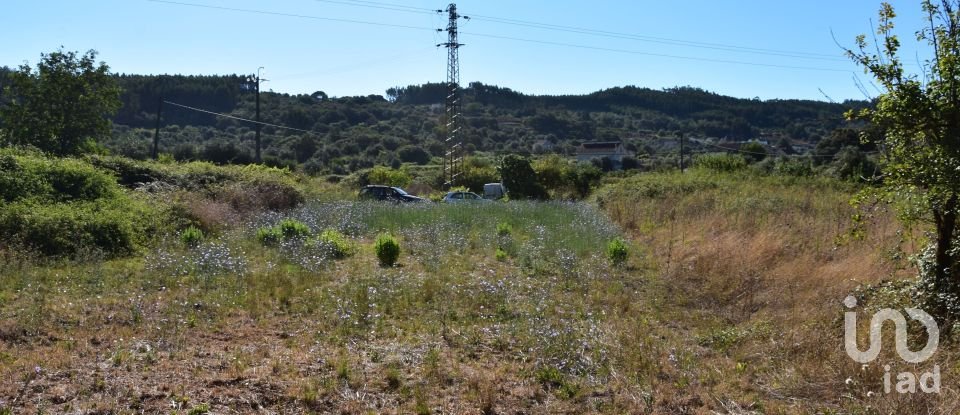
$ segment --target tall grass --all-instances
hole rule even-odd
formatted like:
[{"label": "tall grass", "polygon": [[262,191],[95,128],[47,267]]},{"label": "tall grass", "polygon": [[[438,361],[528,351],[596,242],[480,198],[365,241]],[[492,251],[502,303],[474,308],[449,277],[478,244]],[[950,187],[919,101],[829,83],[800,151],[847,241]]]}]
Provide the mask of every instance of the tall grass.
[{"label": "tall grass", "polygon": [[[851,184],[825,178],[759,175],[746,170],[727,173],[694,168],[686,173],[670,172],[635,176],[613,184],[597,192],[595,201],[632,235],[649,249],[657,270],[650,290],[663,298],[645,318],[682,323],[668,329],[648,328],[664,338],[663,347],[672,350],[666,359],[650,362],[661,369],[677,365],[679,370],[665,375],[666,382],[655,382],[649,387],[664,401],[662,406],[679,410],[692,395],[715,395],[717,401],[700,405],[715,410],[779,413],[902,413],[908,406],[925,413],[954,413],[958,407],[958,394],[900,396],[883,394],[879,386],[883,364],[898,361],[894,353],[862,368],[843,353],[842,299],[861,286],[912,277],[911,265],[905,259],[914,251],[912,235],[897,224],[893,213],[878,209],[871,210],[863,239],[852,236],[854,210],[849,203],[857,189]],[[948,348],[940,351],[935,360],[942,366],[954,365],[955,353]]]}]

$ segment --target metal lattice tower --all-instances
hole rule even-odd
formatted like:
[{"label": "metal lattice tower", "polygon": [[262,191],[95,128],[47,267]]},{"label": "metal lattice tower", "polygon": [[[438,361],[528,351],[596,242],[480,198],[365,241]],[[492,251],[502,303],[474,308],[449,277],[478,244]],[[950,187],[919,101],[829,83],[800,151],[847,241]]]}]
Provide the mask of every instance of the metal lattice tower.
[{"label": "metal lattice tower", "polygon": [[[452,3],[446,8],[449,18],[448,25],[445,30],[448,34],[448,42],[436,45],[448,48],[447,84],[448,89],[445,101],[446,133],[446,148],[443,160],[443,167],[444,183],[448,188],[454,186],[463,171],[464,151],[462,132],[462,96],[460,88],[459,63],[458,49],[464,45],[458,42],[458,22],[460,18],[469,19],[469,17],[458,15],[456,4]],[[442,9],[437,11],[443,13]]]}]

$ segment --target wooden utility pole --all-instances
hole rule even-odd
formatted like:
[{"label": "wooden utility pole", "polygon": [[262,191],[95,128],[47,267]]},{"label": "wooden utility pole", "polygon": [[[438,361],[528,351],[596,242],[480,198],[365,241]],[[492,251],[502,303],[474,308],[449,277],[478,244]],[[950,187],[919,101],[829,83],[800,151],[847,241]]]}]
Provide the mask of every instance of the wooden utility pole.
[{"label": "wooden utility pole", "polygon": [[684,163],[684,136],[682,132],[680,134],[680,157],[679,164],[681,172],[683,172],[685,168]]},{"label": "wooden utility pole", "polygon": [[156,124],[152,152],[152,156],[154,160],[157,160],[159,155],[158,149],[160,136],[161,119],[162,115],[163,98],[161,95],[158,99],[158,103],[156,119]]},{"label": "wooden utility pole", "polygon": [[261,80],[260,71],[264,67],[259,67],[257,73],[255,80],[256,90],[256,125],[255,129],[256,133],[255,138],[255,162],[259,164],[262,162],[261,155],[261,130],[262,126],[260,118],[260,86]]}]

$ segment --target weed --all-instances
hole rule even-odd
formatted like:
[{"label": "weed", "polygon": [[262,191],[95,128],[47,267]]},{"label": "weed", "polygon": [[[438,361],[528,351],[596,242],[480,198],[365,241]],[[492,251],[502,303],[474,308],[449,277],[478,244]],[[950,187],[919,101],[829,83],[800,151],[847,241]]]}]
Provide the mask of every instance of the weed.
[{"label": "weed", "polygon": [[302,222],[292,219],[283,219],[277,226],[283,238],[288,239],[302,239],[307,238],[310,234],[310,228]]},{"label": "weed", "polygon": [[281,230],[275,227],[265,227],[257,230],[256,234],[256,238],[262,245],[267,246],[277,246],[283,238],[283,234]]},{"label": "weed", "polygon": [[627,260],[629,253],[627,243],[621,238],[617,238],[607,243],[607,257],[613,266],[622,266]]},{"label": "weed", "polygon": [[396,239],[392,235],[383,233],[377,236],[374,246],[375,253],[381,265],[385,267],[392,267],[398,260],[400,253],[400,246]]},{"label": "weed", "polygon": [[315,242],[318,248],[319,248],[330,257],[337,259],[342,259],[351,256],[354,251],[352,243],[341,233],[333,229],[326,229],[317,238]]},{"label": "weed", "polygon": [[190,248],[194,248],[198,246],[203,241],[204,237],[203,231],[193,226],[190,226],[181,233],[180,239],[182,243],[186,246]]},{"label": "weed", "polygon": [[188,411],[187,415],[204,415],[210,413],[210,405],[206,403],[200,403]]},{"label": "weed", "polygon": [[509,236],[513,234],[513,227],[509,223],[501,222],[496,225],[497,236]]}]

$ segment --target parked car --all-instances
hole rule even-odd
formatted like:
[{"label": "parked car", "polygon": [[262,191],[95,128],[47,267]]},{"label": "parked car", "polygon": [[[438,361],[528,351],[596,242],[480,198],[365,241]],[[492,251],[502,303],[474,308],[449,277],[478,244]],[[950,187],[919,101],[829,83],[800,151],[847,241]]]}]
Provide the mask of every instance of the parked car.
[{"label": "parked car", "polygon": [[369,185],[363,187],[359,193],[358,198],[362,200],[371,200],[388,201],[396,203],[419,202],[425,202],[428,200],[410,194],[398,187],[394,187],[379,185]]},{"label": "parked car", "polygon": [[475,193],[466,191],[453,191],[449,192],[444,196],[443,201],[449,203],[458,203],[483,202],[489,202],[489,200],[483,198]]}]

